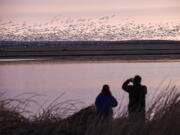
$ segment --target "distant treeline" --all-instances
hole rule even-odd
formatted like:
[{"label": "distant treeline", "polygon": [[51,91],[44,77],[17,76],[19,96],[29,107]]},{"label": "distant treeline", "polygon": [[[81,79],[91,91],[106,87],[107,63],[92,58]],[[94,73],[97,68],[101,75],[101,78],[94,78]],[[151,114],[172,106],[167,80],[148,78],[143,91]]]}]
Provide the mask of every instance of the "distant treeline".
[{"label": "distant treeline", "polygon": [[128,40],[124,41],[0,41],[0,45],[1,47],[4,46],[21,45],[19,46],[39,45],[37,46],[48,45],[112,45],[123,44],[121,45],[126,44],[145,44],[143,45],[150,44],[173,44],[175,45],[180,44],[180,41],[170,40]]}]

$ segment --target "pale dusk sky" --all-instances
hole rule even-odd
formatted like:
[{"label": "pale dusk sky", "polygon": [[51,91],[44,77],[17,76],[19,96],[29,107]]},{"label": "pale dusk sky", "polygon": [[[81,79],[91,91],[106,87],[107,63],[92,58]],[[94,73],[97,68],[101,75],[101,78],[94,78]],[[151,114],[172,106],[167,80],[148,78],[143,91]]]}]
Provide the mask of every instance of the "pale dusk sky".
[{"label": "pale dusk sky", "polygon": [[136,21],[141,20],[147,19],[152,21],[156,20],[157,21],[180,21],[180,0],[0,0],[0,17],[1,19],[12,18],[34,17],[34,18],[38,16],[49,16],[49,17],[57,15],[61,15],[71,17],[92,17],[108,15],[116,14],[117,15],[121,18],[131,18]]}]

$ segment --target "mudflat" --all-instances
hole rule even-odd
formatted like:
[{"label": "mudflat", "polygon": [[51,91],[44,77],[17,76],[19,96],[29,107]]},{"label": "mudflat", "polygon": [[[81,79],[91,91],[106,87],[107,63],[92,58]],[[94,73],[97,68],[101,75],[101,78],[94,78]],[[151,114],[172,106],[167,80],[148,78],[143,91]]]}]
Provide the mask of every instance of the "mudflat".
[{"label": "mudflat", "polygon": [[135,41],[31,41],[27,42],[19,41],[0,41],[0,59],[6,59],[8,58],[15,59],[19,58],[24,59],[50,59],[66,61],[70,60],[71,61],[91,61],[118,60],[176,60],[180,59],[180,41],[154,40],[137,40]]}]

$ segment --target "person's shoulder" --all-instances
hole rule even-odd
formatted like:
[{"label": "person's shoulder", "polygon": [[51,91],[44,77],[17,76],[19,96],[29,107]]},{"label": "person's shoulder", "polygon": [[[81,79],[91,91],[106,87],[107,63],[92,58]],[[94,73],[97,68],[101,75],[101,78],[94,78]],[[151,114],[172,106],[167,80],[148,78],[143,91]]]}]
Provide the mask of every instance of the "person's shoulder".
[{"label": "person's shoulder", "polygon": [[147,86],[145,85],[141,85],[142,88],[147,89]]},{"label": "person's shoulder", "polygon": [[98,99],[102,97],[102,94],[100,94],[95,98]]}]

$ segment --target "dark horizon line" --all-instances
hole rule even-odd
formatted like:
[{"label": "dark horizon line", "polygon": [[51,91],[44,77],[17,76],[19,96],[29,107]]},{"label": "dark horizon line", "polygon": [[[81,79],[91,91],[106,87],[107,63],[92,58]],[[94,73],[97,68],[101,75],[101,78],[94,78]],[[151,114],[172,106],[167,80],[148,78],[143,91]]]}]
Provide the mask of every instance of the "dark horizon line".
[{"label": "dark horizon line", "polygon": [[162,43],[160,44],[164,43],[169,44],[175,43],[176,44],[180,44],[180,40],[122,40],[112,41],[108,40],[104,41],[99,40],[95,41],[97,40],[88,40],[90,41],[86,40],[87,41],[82,40],[78,40],[72,41],[74,40],[70,40],[62,41],[64,40],[58,41],[47,41],[49,40],[42,41],[44,40],[38,41],[13,41],[9,40],[9,41],[4,40],[0,40],[0,45],[9,45],[13,43],[15,44],[13,45],[23,45],[27,44],[25,45],[30,45],[38,43],[38,45],[43,45],[41,44],[42,42],[44,46],[44,42],[47,45],[60,45],[66,43],[68,46],[68,44],[72,45],[73,44],[77,44],[81,45],[83,42],[83,44],[85,43],[89,45],[93,43],[93,45],[97,43],[101,43],[105,44],[103,43],[110,44],[118,44],[116,43],[123,44],[133,44],[136,43],[134,44],[148,43],[146,44],[152,43],[156,44],[157,43]]}]

